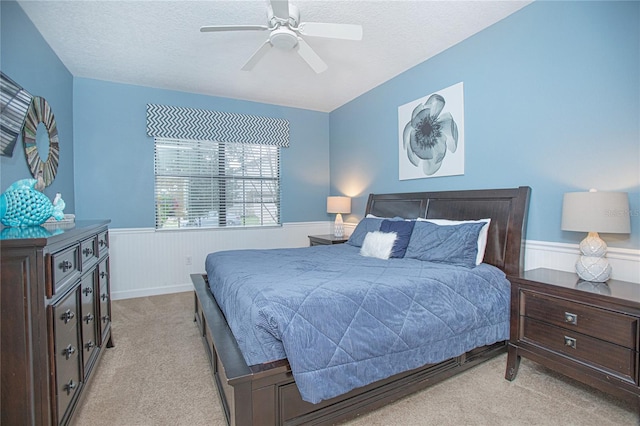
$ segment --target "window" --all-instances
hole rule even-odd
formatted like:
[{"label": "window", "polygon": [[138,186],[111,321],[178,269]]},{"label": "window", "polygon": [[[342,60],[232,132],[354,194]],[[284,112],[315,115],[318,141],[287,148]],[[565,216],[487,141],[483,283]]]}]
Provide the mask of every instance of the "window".
[{"label": "window", "polygon": [[185,228],[272,226],[280,224],[280,180],[279,175],[280,147],[270,145],[194,140],[155,138],[155,179],[156,229]]}]

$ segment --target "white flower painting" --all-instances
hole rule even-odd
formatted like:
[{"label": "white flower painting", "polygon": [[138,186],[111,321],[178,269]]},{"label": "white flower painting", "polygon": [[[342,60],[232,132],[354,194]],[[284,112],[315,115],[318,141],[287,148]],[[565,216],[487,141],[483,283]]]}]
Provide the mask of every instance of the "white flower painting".
[{"label": "white flower painting", "polygon": [[464,174],[464,121],[463,82],[454,85],[403,105],[398,108],[399,131],[399,179],[404,180],[421,178],[460,175]]}]

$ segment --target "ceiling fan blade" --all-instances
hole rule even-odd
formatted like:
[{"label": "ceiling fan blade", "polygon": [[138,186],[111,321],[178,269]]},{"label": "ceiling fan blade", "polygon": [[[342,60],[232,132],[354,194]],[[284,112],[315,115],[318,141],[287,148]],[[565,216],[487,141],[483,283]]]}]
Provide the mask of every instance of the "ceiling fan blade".
[{"label": "ceiling fan blade", "polygon": [[353,24],[320,23],[300,23],[298,27],[299,33],[306,36],[311,36],[331,38],[350,40],[362,40],[363,34],[362,26]]},{"label": "ceiling fan blade", "polygon": [[327,65],[315,52],[302,38],[298,37],[298,53],[316,73],[321,73],[327,69]]},{"label": "ceiling fan blade", "polygon": [[251,57],[243,66],[241,69],[245,71],[250,71],[265,55],[272,47],[272,46],[268,39]]},{"label": "ceiling fan blade", "polygon": [[262,25],[213,25],[209,26],[202,26],[200,29],[201,32],[213,32],[234,31],[257,30],[263,31],[261,30],[268,30],[269,27]]},{"label": "ceiling fan blade", "polygon": [[284,20],[288,20],[290,16],[289,15],[289,5],[288,0],[270,0],[271,5],[273,14],[276,18],[279,18]]}]

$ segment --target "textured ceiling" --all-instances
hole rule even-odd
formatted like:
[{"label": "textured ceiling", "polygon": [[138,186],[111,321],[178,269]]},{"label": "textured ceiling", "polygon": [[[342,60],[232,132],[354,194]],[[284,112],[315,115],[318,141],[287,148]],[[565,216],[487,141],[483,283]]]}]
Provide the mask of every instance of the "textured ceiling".
[{"label": "textured ceiling", "polygon": [[239,24],[266,25],[267,1],[30,1],[20,0],[20,5],[58,56],[74,76],[151,87],[240,99],[328,112],[491,25],[527,5],[531,1],[329,1],[291,0],[300,10],[301,22],[321,22],[362,24],[363,41],[348,41],[311,37],[304,38],[330,68],[318,75],[293,51],[287,52],[273,49],[250,71],[240,71],[241,67],[268,37],[268,32],[257,31],[202,33],[198,30],[204,25]]}]

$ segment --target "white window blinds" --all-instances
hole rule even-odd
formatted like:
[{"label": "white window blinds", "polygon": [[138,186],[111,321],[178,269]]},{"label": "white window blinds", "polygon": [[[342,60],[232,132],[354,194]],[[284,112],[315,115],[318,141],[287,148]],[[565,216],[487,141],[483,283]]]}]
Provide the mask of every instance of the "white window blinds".
[{"label": "white window blinds", "polygon": [[280,225],[280,147],[271,145],[159,138],[155,137],[155,181],[156,229],[211,227],[239,227]]}]

